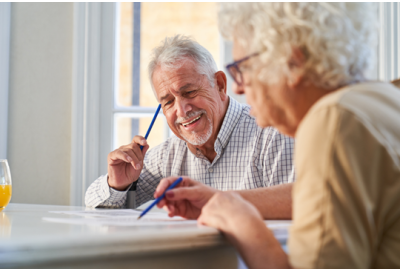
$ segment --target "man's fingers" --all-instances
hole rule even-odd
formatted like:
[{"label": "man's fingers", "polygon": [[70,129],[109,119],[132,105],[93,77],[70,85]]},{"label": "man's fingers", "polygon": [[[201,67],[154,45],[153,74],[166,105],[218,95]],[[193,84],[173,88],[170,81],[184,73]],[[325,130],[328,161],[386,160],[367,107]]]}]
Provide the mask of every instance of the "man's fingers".
[{"label": "man's fingers", "polygon": [[130,148],[137,158],[140,164],[144,163],[143,162],[144,156],[138,145],[133,143],[134,144],[130,144]]},{"label": "man's fingers", "polygon": [[142,153],[143,157],[144,157],[148,150],[150,146],[148,145],[147,145],[143,147]]},{"label": "man's fingers", "polygon": [[134,152],[134,151],[130,149],[127,149],[123,151],[128,154],[131,157],[132,161],[131,163],[133,167],[137,170],[141,170],[142,166],[141,163],[142,165],[142,163]]},{"label": "man's fingers", "polygon": [[144,137],[138,135],[136,136],[132,139],[131,144],[136,144],[140,146],[148,146],[147,141]]},{"label": "man's fingers", "polygon": [[127,163],[130,163],[136,170],[140,170],[142,166],[141,167],[141,163],[137,157],[131,149],[127,148],[123,149],[119,149],[112,152],[109,156],[110,161],[109,164],[111,165],[120,163],[121,160]]},{"label": "man's fingers", "polygon": [[146,140],[143,136],[137,135],[135,136],[134,136],[131,142],[131,143],[135,143],[139,144],[141,140],[142,141],[146,141]]},{"label": "man's fingers", "polygon": [[130,155],[124,151],[118,149],[114,151],[109,154],[109,158],[110,164],[117,164],[123,161],[127,163],[129,163],[133,162],[131,155]]}]

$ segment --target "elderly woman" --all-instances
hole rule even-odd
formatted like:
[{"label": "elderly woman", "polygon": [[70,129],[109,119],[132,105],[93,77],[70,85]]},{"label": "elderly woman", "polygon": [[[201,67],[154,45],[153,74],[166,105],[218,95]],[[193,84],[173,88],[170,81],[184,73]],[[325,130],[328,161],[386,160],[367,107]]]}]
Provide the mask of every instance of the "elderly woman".
[{"label": "elderly woman", "polygon": [[[234,192],[219,192],[207,201],[200,197],[185,199],[184,204],[173,201],[176,196],[171,190],[165,202],[171,213],[183,215],[192,208],[202,208],[198,221],[203,224],[218,228],[232,241],[250,267],[301,268],[400,268],[400,91],[391,84],[368,81],[366,74],[373,63],[376,35],[376,9],[373,3],[236,3],[222,5],[219,15],[221,33],[234,41],[234,63],[228,67],[236,83],[236,92],[245,94],[258,124],[263,127],[273,126],[283,133],[296,138],[295,157],[297,180],[293,189],[293,222],[288,243],[288,256],[273,235],[266,227],[257,209],[247,201]],[[194,183],[185,184],[202,195],[204,187]]]}]

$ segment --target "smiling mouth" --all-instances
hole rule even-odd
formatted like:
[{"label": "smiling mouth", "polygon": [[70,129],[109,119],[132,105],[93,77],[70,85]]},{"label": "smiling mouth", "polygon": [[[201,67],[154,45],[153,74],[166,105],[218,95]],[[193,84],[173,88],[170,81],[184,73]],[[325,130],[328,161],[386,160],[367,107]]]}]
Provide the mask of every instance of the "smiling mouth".
[{"label": "smiling mouth", "polygon": [[200,115],[189,122],[185,123],[183,123],[181,124],[185,127],[196,122],[197,121],[201,118],[202,114]]}]

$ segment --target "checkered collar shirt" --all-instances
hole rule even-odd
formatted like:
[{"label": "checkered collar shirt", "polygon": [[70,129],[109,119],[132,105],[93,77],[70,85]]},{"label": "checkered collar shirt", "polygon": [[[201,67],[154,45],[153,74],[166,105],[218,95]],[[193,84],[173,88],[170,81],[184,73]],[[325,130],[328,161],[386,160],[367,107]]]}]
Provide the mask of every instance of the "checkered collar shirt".
[{"label": "checkered collar shirt", "polygon": [[[239,120],[242,113],[243,106],[234,99],[230,98],[230,102],[220,130],[218,134],[217,138],[214,144],[214,149],[217,155],[211,164],[208,159],[203,155],[198,148],[195,156],[203,161],[205,166],[209,165],[213,166],[219,159],[224,149],[227,145],[230,139],[231,135],[237,124]],[[189,149],[188,150],[189,153],[193,153]],[[184,143],[187,148],[186,141]]]},{"label": "checkered collar shirt", "polygon": [[[292,161],[294,140],[283,135],[273,128],[267,128],[263,129],[257,126],[254,118],[249,115],[250,108],[230,98],[230,102],[214,146],[217,155],[211,163],[199,150],[194,155],[188,148],[186,142],[174,136],[163,143],[149,150],[145,156],[143,169],[137,183],[136,196],[136,206],[140,205],[153,198],[153,194],[158,184],[162,178],[174,175],[184,175],[210,186],[220,190],[239,190],[270,186],[294,181],[294,170]],[[109,187],[107,181],[107,174],[93,182],[86,192],[85,202],[88,207],[122,207],[126,206],[127,191],[118,191]]]}]

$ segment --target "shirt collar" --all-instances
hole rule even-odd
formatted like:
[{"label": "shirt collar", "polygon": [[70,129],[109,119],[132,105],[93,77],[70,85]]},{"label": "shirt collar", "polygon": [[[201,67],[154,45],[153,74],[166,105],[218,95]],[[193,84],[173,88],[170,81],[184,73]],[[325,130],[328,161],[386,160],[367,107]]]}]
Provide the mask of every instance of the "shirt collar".
[{"label": "shirt collar", "polygon": [[218,147],[217,142],[223,147],[221,148],[225,148],[228,143],[232,133],[236,126],[239,120],[241,115],[244,108],[244,106],[231,97],[229,97],[229,105],[222,124],[221,128],[217,137],[217,139],[214,145],[215,149],[215,151]]}]

